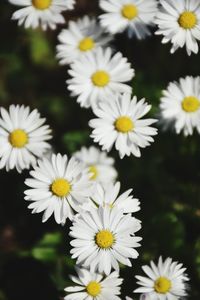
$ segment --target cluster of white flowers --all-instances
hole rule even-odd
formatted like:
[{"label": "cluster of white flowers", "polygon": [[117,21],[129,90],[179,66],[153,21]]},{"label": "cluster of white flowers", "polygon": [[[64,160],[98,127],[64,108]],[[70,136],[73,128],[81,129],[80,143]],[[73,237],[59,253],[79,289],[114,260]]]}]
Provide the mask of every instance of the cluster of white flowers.
[{"label": "cluster of white flowers", "polygon": [[[102,28],[98,25],[95,19],[90,19],[86,17],[76,22],[69,22],[69,28],[62,31],[59,37],[60,44],[57,49],[59,58],[62,64],[67,64],[72,62],[76,58],[80,57],[83,52],[93,52],[98,46],[102,46],[109,41],[110,37],[104,33],[104,30],[108,34],[115,34],[120,33],[126,30],[129,37],[135,36],[140,40],[151,34],[149,27],[158,26],[158,30],[154,33],[163,36],[162,43],[172,42],[172,46],[171,53],[174,53],[177,49],[185,46],[188,54],[194,53],[198,53],[198,45],[197,43],[200,39],[200,4],[199,0],[147,0],[99,0],[99,5],[103,12],[99,17],[100,24]],[[66,22],[61,13],[74,8],[75,0],[7,0],[11,3],[23,7],[13,14],[12,19],[17,20],[19,25],[25,24],[25,28],[31,27],[34,28],[41,26],[45,30],[49,27],[54,30],[57,24]]]},{"label": "cluster of white flowers", "polygon": [[[88,122],[92,129],[91,138],[102,147],[102,151],[93,146],[88,148],[84,147],[70,157],[66,155],[47,153],[52,150],[48,141],[52,138],[50,129],[36,109],[31,112],[29,107],[11,105],[8,110],[0,108],[0,169],[5,167],[7,171],[16,168],[18,172],[32,168],[30,175],[26,180],[25,200],[31,202],[28,207],[34,213],[43,213],[42,221],[46,222],[53,214],[57,224],[65,225],[67,218],[73,223],[70,228],[71,246],[71,257],[76,260],[78,277],[70,276],[75,286],[67,287],[65,300],[120,300],[122,279],[120,277],[120,264],[130,267],[139,254],[137,250],[142,239],[136,234],[141,228],[141,221],[132,215],[140,210],[140,201],[132,196],[132,188],[120,194],[121,183],[116,181],[118,175],[114,165],[114,159],[106,155],[113,147],[118,151],[121,159],[132,154],[136,157],[141,157],[141,148],[145,148],[154,142],[153,138],[157,133],[157,129],[151,126],[158,120],[144,117],[152,107],[144,99],[138,100],[136,96],[132,96],[132,88],[128,83],[134,78],[135,72],[127,58],[113,49],[109,44],[115,34],[127,31],[129,37],[135,36],[139,40],[150,34],[150,27],[157,25],[159,29],[154,33],[163,35],[163,43],[172,42],[172,53],[185,45],[188,55],[199,52],[197,42],[200,38],[200,0],[99,0],[99,5],[103,12],[99,17],[99,23],[96,18],[86,16],[76,21],[69,21],[68,28],[62,30],[58,37],[59,43],[56,48],[56,55],[61,65],[69,65],[68,71],[70,78],[66,81],[67,87],[71,94],[83,108],[91,108],[96,117]],[[165,126],[172,126],[178,135],[182,130],[185,136],[192,134],[195,128],[200,134],[200,77],[187,77],[179,82],[170,83],[160,100],[160,117]],[[150,266],[141,267],[148,277],[135,276],[140,287],[133,292],[142,294],[140,299],[161,300],[175,300],[185,296],[188,278],[182,265],[169,258],[163,260],[160,256],[157,267],[153,261]],[[61,13],[74,8],[75,0],[9,0],[9,2],[23,7],[14,13],[12,18],[20,25],[24,23],[25,28],[41,26],[44,31],[49,27],[54,30],[58,23],[64,23],[65,19]],[[132,300],[127,296],[125,300]]]}]

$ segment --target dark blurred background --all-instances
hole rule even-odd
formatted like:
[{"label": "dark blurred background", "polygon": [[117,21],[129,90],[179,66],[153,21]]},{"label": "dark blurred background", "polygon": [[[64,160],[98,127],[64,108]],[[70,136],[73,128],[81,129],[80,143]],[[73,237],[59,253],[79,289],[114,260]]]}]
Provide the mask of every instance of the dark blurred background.
[{"label": "dark blurred background", "polygon": [[[158,259],[159,254],[183,262],[187,268],[190,279],[189,299],[199,300],[200,296],[199,284],[200,276],[200,146],[200,139],[196,133],[191,137],[178,136],[172,132],[164,132],[160,129],[159,135],[153,145],[143,151],[142,158],[138,159],[133,157],[120,160],[115,150],[110,154],[116,158],[116,165],[123,190],[133,187],[135,196],[142,201],[142,210],[136,215],[143,221],[143,227],[141,233],[143,240],[139,259],[133,262],[133,268],[122,268],[121,276],[124,276],[123,296],[128,295],[133,297],[132,291],[135,287],[134,275],[141,273],[141,265],[148,263],[152,259]],[[90,130],[87,124],[92,115],[90,110],[81,109],[74,99],[70,98],[66,88],[67,67],[60,67],[55,58],[55,46],[57,42],[57,35],[64,26],[60,26],[56,31],[25,30],[10,19],[15,7],[10,5],[4,0],[0,0],[0,105],[7,108],[11,104],[24,104],[37,109],[46,117],[53,130],[53,146],[56,152],[66,153],[70,155],[84,145],[89,146],[92,142],[89,137]],[[69,255],[70,250],[68,233],[70,222],[64,227],[57,226],[52,217],[46,224],[41,224],[41,215],[32,215],[27,208],[27,203],[23,200],[24,180],[28,175],[28,171],[20,175],[14,171],[8,172],[1,170],[0,175],[1,190],[0,205],[0,300],[42,300],[46,299],[51,300],[63,299],[63,288],[69,284],[68,275],[74,272],[74,264]],[[161,45],[160,38],[152,36],[143,41],[128,38],[124,34],[116,36],[112,46],[120,50],[131,62],[136,71],[136,76],[132,82],[134,94],[147,99],[153,106],[150,116],[155,116],[158,112],[158,104],[162,89],[165,89],[169,81],[178,80],[181,76],[191,75],[195,76],[200,75],[200,66],[199,55],[188,57],[182,49],[172,56],[169,52],[171,45]],[[95,15],[99,14],[98,1],[84,0],[79,0],[74,11],[65,15],[66,21],[80,17],[86,14]]]}]

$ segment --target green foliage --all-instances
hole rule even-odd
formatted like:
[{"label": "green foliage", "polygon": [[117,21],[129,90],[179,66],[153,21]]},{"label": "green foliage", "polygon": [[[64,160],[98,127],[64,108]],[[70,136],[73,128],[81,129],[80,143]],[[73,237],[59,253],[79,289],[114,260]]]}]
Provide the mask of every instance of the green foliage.
[{"label": "green foliage", "polygon": [[30,54],[32,62],[37,65],[45,65],[46,67],[50,67],[55,65],[55,59],[54,54],[50,46],[47,36],[42,31],[38,30],[35,31],[31,30],[30,29],[28,37],[28,41],[30,48]]},{"label": "green foliage", "polygon": [[63,143],[68,150],[72,153],[77,149],[81,147],[81,146],[86,144],[88,140],[89,131],[84,131],[80,132],[76,131],[77,132],[71,132],[64,134],[63,139]]}]

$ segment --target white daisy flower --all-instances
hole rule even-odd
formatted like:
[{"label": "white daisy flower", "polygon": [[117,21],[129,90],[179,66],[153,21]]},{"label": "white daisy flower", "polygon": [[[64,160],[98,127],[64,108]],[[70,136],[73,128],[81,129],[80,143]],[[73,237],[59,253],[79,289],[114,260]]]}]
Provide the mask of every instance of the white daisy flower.
[{"label": "white daisy flower", "polygon": [[161,99],[160,107],[162,122],[163,123],[165,122],[166,124],[171,123],[175,126],[176,133],[179,134],[182,130],[185,136],[191,135],[193,134],[193,130],[195,127],[200,134],[200,77],[195,77],[187,76],[186,78],[182,78],[177,82],[173,82],[169,83],[167,89],[163,91],[163,96]]},{"label": "white daisy flower", "polygon": [[107,98],[109,102],[111,96],[117,92],[127,92],[131,93],[131,87],[124,83],[130,81],[134,75],[134,71],[131,67],[130,63],[127,62],[127,58],[123,57],[121,53],[119,52],[112,56],[112,51],[109,47],[104,50],[102,48],[98,48],[95,52],[91,53],[91,52],[85,54],[85,56],[74,62],[71,66],[71,70],[69,70],[69,73],[72,77],[72,79],[67,80],[68,88],[72,93],[72,96],[78,96],[77,102],[83,107],[89,108],[90,106],[95,107],[99,101],[104,98]]},{"label": "white daisy flower", "polygon": [[91,136],[95,142],[100,144],[103,150],[110,151],[114,144],[117,151],[118,149],[121,159],[126,155],[130,156],[131,153],[137,157],[141,157],[140,147],[144,148],[150,145],[150,143],[155,140],[151,137],[157,134],[157,129],[149,126],[157,121],[154,119],[140,119],[151,110],[151,105],[146,104],[144,99],[137,102],[137,98],[136,96],[131,99],[131,94],[122,94],[124,95],[117,94],[111,99],[109,99],[109,102],[102,102],[99,104],[99,108],[95,108],[94,112],[97,118],[90,121],[89,124],[93,129]]},{"label": "white daisy flower", "polygon": [[57,49],[57,57],[60,61],[60,64],[63,65],[71,63],[83,56],[88,52],[93,52],[100,46],[105,46],[111,40],[111,36],[107,35],[97,22],[95,18],[89,18],[88,16],[84,16],[82,19],[78,19],[76,22],[72,21],[69,22],[68,29],[63,29],[58,36],[59,44],[56,49]]},{"label": "white daisy flower", "polygon": [[100,0],[100,6],[105,13],[106,14],[100,15],[101,25],[111,33],[114,34],[119,33],[127,29],[130,37],[134,34],[139,39],[143,39],[145,36],[150,35],[150,31],[148,27],[149,25],[153,25],[154,19],[157,12],[157,0],[147,0],[149,1],[143,0]]},{"label": "white daisy flower", "polygon": [[114,272],[107,276],[100,274],[96,273],[92,273],[85,269],[80,269],[76,268],[77,273],[79,277],[70,276],[72,281],[77,285],[75,286],[65,288],[65,292],[71,293],[64,298],[66,300],[103,300],[121,300],[121,298],[117,296],[120,295],[121,285],[123,280],[119,276],[118,272]]},{"label": "white daisy flower", "polygon": [[107,207],[100,207],[97,209],[93,209],[83,212],[75,217],[69,234],[75,239],[70,242],[73,248],[71,251],[72,258],[77,258],[77,264],[82,264],[83,267],[90,268],[91,272],[98,272],[107,274],[110,274],[112,267],[119,273],[119,263],[129,266],[131,266],[130,258],[136,259],[139,255],[135,248],[140,246],[139,241],[141,241],[140,237],[135,236],[135,233],[141,228],[140,221],[128,214],[124,215],[122,210],[115,208],[111,209]]},{"label": "white daisy flower", "polygon": [[160,0],[161,6],[160,12],[158,13],[155,21],[159,28],[156,34],[163,35],[162,43],[167,43],[171,41],[172,44],[171,53],[174,53],[179,47],[182,48],[185,46],[189,56],[193,52],[198,54],[198,47],[197,40],[200,40],[200,2],[197,0],[184,0],[180,1],[166,0]]},{"label": "white daisy flower", "polygon": [[82,147],[80,151],[74,153],[74,157],[78,160],[83,163],[83,164],[88,170],[90,174],[90,179],[95,183],[101,183],[102,185],[106,185],[111,182],[114,182],[117,176],[117,172],[113,166],[114,164],[114,159],[110,157],[108,157],[106,152],[102,152],[97,148],[93,146],[92,146],[87,149],[86,147]]},{"label": "white daisy flower", "polygon": [[22,106],[16,105],[11,105],[8,111],[1,107],[0,110],[1,115],[0,120],[0,169],[6,167],[6,171],[16,168],[20,174],[22,170],[30,168],[30,166],[35,164],[37,159],[43,156],[47,150],[52,147],[47,143],[47,140],[51,139],[51,131],[48,125],[43,125],[47,119],[40,117],[40,114],[37,109],[36,109],[31,112],[29,107]]},{"label": "white daisy flower", "polygon": [[90,195],[90,183],[87,170],[83,171],[82,164],[75,160],[75,158],[68,159],[67,155],[56,154],[58,155],[53,154],[50,161],[46,157],[42,160],[38,161],[38,165],[30,172],[31,178],[25,180],[25,184],[31,188],[25,191],[25,200],[34,202],[27,207],[33,210],[32,213],[39,213],[44,211],[42,221],[45,223],[54,212],[55,221],[59,224],[64,224],[67,218],[72,219],[75,212],[79,212],[87,202]]},{"label": "white daisy flower", "polygon": [[41,26],[43,30],[46,30],[48,26],[52,29],[55,29],[57,24],[61,24],[65,23],[65,19],[60,13],[66,10],[70,10],[74,8],[75,0],[9,0],[9,2],[15,5],[24,7],[15,12],[12,16],[12,19],[18,21],[18,25],[22,25],[24,23],[25,28],[31,28],[35,29],[37,27]]},{"label": "white daisy flower", "polygon": [[101,185],[97,185],[96,190],[96,191],[91,197],[92,202],[95,206],[100,207],[98,206],[108,207],[113,209],[115,207],[119,209],[123,210],[124,213],[132,213],[136,212],[140,210],[140,201],[131,195],[132,189],[130,189],[120,195],[119,196],[120,188],[120,182],[118,182],[114,184],[113,183],[109,183],[104,189]]},{"label": "white daisy flower", "polygon": [[141,287],[138,288],[133,292],[138,293],[144,293],[144,298],[147,294],[147,299],[156,300],[174,300],[179,299],[186,296],[186,283],[189,279],[185,273],[186,268],[182,268],[183,265],[177,262],[173,262],[171,258],[167,258],[164,262],[160,256],[157,267],[152,260],[151,263],[151,267],[147,266],[147,265],[142,267],[143,271],[145,272],[148,277],[136,276],[137,282]]}]

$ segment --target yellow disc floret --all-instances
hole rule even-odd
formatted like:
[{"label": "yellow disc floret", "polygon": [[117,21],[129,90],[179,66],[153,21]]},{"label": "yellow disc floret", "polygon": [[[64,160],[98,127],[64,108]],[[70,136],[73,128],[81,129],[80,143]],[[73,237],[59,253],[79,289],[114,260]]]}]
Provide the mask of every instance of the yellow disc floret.
[{"label": "yellow disc floret", "polygon": [[95,281],[92,281],[87,285],[86,290],[88,294],[89,295],[93,297],[95,297],[99,295],[101,291],[101,287],[100,283],[99,283]]},{"label": "yellow disc floret", "polygon": [[89,168],[89,173],[91,173],[92,174],[90,178],[90,180],[95,180],[96,179],[98,175],[98,171],[96,166],[95,165],[91,165]]},{"label": "yellow disc floret", "polygon": [[114,235],[108,230],[102,230],[100,231],[96,234],[95,241],[98,246],[103,249],[106,249],[111,248],[115,241]]},{"label": "yellow disc floret", "polygon": [[134,129],[134,125],[133,122],[130,117],[124,116],[122,116],[120,117],[116,120],[114,124],[115,128],[118,132],[125,133],[127,133],[133,130]]},{"label": "yellow disc floret", "polygon": [[57,179],[52,183],[51,188],[52,193],[58,197],[64,197],[68,195],[71,189],[71,185],[70,184],[66,179],[60,178],[58,179]]},{"label": "yellow disc floret", "polygon": [[121,11],[122,16],[127,19],[130,20],[132,20],[138,16],[138,10],[136,6],[132,4],[127,4],[125,5],[124,5]]},{"label": "yellow disc floret", "polygon": [[93,39],[89,37],[85,37],[87,38],[82,39],[79,44],[79,49],[84,52],[91,50],[95,47],[95,44]]},{"label": "yellow disc floret", "polygon": [[9,141],[12,146],[16,148],[23,148],[28,142],[28,137],[27,133],[23,130],[19,129],[15,129],[17,130],[12,131],[9,136]]},{"label": "yellow disc floret", "polygon": [[189,97],[185,97],[182,102],[182,107],[184,111],[189,112],[196,112],[200,107],[200,100],[197,98],[193,96],[187,96]]},{"label": "yellow disc floret", "polygon": [[184,29],[190,29],[194,28],[197,23],[197,18],[195,13],[190,11],[187,11],[183,12],[180,16],[178,20],[179,25]]},{"label": "yellow disc floret", "polygon": [[160,277],[155,281],[154,286],[154,290],[158,293],[165,294],[170,291],[170,290],[172,286],[171,281],[165,277]]},{"label": "yellow disc floret", "polygon": [[91,78],[94,85],[98,87],[105,87],[110,81],[110,77],[108,73],[102,70],[98,70],[100,71],[95,72],[92,76]]},{"label": "yellow disc floret", "polygon": [[33,6],[37,9],[42,10],[48,9],[51,5],[52,4],[52,0],[32,0],[32,2]]}]

